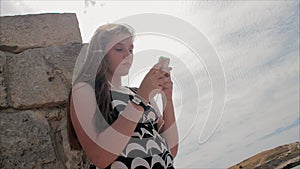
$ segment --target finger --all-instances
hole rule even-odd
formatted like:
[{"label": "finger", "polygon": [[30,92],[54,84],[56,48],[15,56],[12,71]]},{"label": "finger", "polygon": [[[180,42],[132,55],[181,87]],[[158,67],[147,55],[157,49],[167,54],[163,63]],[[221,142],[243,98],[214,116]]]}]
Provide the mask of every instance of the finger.
[{"label": "finger", "polygon": [[173,84],[171,77],[165,77],[164,80],[163,84],[167,84],[168,83]]},{"label": "finger", "polygon": [[172,69],[172,67],[169,67],[161,70],[166,73],[163,74],[167,77],[170,77],[170,73]]},{"label": "finger", "polygon": [[164,62],[159,62],[157,63],[152,67],[156,69],[161,69],[163,66]]},{"label": "finger", "polygon": [[169,80],[165,82],[161,85],[173,85],[173,82]]},{"label": "finger", "polygon": [[153,67],[152,67],[148,73],[149,74],[154,74],[158,73],[159,69],[157,69]]},{"label": "finger", "polygon": [[171,77],[171,73],[170,72],[166,72],[168,73],[165,73],[165,77]]},{"label": "finger", "polygon": [[157,93],[158,92],[159,92],[164,88],[160,85],[158,85],[153,91]]},{"label": "finger", "polygon": [[166,83],[171,83],[171,78],[167,77],[162,77],[164,78],[160,78],[158,82],[158,84],[163,85]]},{"label": "finger", "polygon": [[164,87],[162,88],[165,89],[171,89],[173,85],[171,82],[167,82],[169,83],[166,83],[160,86]]},{"label": "finger", "polygon": [[153,66],[149,72],[150,73],[154,73],[162,68],[163,64],[162,62],[159,62],[157,63]]},{"label": "finger", "polygon": [[160,78],[163,79],[164,83],[169,82],[171,82],[171,77],[167,77],[163,76],[165,77]]},{"label": "finger", "polygon": [[165,68],[160,69],[165,72],[170,73],[170,72],[172,69],[172,67],[169,67]]},{"label": "finger", "polygon": [[162,70],[158,70],[156,71],[152,74],[154,79],[161,79],[165,77],[165,72],[161,71]]}]

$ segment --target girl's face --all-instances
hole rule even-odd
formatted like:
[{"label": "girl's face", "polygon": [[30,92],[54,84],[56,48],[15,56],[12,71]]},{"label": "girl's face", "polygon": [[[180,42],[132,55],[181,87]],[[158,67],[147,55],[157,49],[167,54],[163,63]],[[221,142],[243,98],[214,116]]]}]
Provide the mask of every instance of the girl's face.
[{"label": "girl's face", "polygon": [[[134,46],[133,45],[133,41],[132,37],[122,38],[123,37],[127,37],[123,35],[124,36],[118,36],[112,39],[112,42],[108,45],[112,47],[110,49],[109,47],[106,57],[108,65],[108,72],[110,76],[123,76],[127,75],[132,64],[133,56],[133,50]],[[118,39],[123,39],[119,42]]]}]

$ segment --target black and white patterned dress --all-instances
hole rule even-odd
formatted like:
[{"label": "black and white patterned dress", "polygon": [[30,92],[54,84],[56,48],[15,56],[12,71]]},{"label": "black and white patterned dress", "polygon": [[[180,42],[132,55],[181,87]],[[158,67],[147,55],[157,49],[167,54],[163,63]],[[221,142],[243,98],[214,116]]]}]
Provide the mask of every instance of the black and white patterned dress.
[{"label": "black and white patterned dress", "polygon": [[[168,146],[165,140],[158,132],[158,121],[159,115],[152,106],[144,112],[142,117],[136,127],[132,136],[128,143],[125,147],[122,152],[115,161],[106,168],[107,169],[164,169],[173,169],[173,157],[169,150]],[[128,104],[132,95],[121,92],[115,91],[111,91],[112,101],[112,106],[115,117],[115,120]],[[138,88],[130,88],[135,94]]]}]

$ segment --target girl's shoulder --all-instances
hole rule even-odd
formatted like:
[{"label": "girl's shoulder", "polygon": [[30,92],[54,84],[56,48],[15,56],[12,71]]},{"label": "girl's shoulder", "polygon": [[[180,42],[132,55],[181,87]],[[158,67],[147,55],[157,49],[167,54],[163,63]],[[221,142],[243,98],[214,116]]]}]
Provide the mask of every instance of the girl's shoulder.
[{"label": "girl's shoulder", "polygon": [[86,89],[93,89],[93,88],[89,83],[83,82],[79,82],[75,84],[72,86],[73,92],[74,90],[83,89],[81,88]]}]

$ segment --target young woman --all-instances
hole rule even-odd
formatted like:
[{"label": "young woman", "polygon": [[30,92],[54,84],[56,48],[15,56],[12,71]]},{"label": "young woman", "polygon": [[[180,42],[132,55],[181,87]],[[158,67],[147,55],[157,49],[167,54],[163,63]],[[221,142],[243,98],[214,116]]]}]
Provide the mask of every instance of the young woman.
[{"label": "young woman", "polygon": [[[178,145],[178,135],[172,98],[172,83],[170,75],[171,68],[162,70],[162,62],[156,64],[152,68],[146,75],[138,88],[123,87],[121,83],[121,77],[127,75],[131,66],[133,58],[133,49],[134,31],[130,26],[121,24],[107,24],[99,27],[92,38],[89,44],[82,48],[80,54],[82,66],[79,66],[80,69],[73,78],[73,86],[69,96],[68,117],[69,137],[71,148],[76,149],[83,149],[89,159],[93,164],[99,168],[115,168],[122,169],[149,168],[158,169],[162,168],[173,169],[173,160],[177,153]],[[163,93],[163,98],[164,108],[162,114],[159,110],[153,98],[158,93]]]}]

